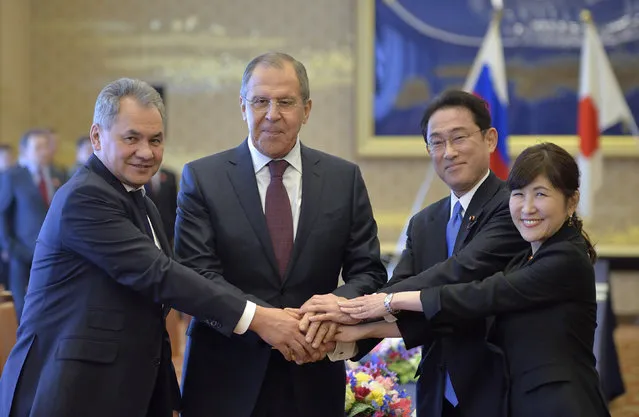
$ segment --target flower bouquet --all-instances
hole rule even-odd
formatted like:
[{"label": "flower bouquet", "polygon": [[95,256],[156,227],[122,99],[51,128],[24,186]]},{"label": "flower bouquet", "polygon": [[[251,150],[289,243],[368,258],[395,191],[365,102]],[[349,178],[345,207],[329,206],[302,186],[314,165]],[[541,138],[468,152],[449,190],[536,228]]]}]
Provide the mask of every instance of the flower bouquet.
[{"label": "flower bouquet", "polygon": [[399,383],[403,385],[416,382],[415,376],[421,359],[421,347],[406,349],[403,339],[399,338],[387,338],[378,344],[371,352],[371,361],[376,362],[380,360],[386,363],[388,370],[396,374],[399,380]]},{"label": "flower bouquet", "polygon": [[368,362],[347,370],[346,381],[345,411],[347,417],[409,417],[411,412],[411,401],[403,390],[398,392],[396,375],[388,370],[383,363],[372,363]]}]

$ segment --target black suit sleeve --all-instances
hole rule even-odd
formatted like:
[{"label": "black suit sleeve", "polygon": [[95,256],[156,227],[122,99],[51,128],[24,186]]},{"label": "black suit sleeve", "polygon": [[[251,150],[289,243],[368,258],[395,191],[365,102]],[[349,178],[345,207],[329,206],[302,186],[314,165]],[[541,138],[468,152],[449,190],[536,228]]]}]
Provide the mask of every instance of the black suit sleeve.
[{"label": "black suit sleeve", "polygon": [[540,250],[531,263],[509,273],[500,272],[481,281],[425,289],[421,291],[421,301],[426,318],[440,322],[479,318],[524,310],[562,301],[586,301],[594,286],[594,271],[583,249],[581,253],[579,247],[569,242],[559,242],[544,250]]},{"label": "black suit sleeve", "polygon": [[71,193],[66,201],[61,218],[61,240],[63,245],[71,251],[84,257],[103,270],[115,281],[157,302],[166,304],[192,315],[208,318],[218,323],[218,331],[227,336],[231,335],[245,308],[246,300],[228,289],[222,283],[205,279],[195,272],[168,257],[142,232],[136,227],[122,205],[106,193],[102,187],[85,185]]},{"label": "black suit sleeve", "polygon": [[[504,268],[514,256],[527,247],[513,223],[510,214],[507,201],[502,201],[494,213],[471,240],[468,244],[451,257],[413,276],[406,278],[407,272],[403,269],[399,270],[403,275],[394,276],[384,289],[385,292],[414,291],[446,284],[463,283],[485,278]],[[410,250],[401,256],[412,256]],[[409,266],[405,260],[405,266]]]},{"label": "black suit sleeve", "polygon": [[352,195],[353,196],[351,218],[351,228],[348,241],[344,250],[342,270],[342,277],[345,283],[334,291],[335,295],[347,298],[354,298],[358,296],[375,292],[384,285],[387,279],[386,271],[380,257],[380,246],[377,234],[377,226],[373,216],[372,209],[366,187],[359,168],[355,166]]},{"label": "black suit sleeve", "polygon": [[[416,239],[426,239],[428,236],[414,236],[415,230],[412,220],[407,232],[407,244],[392,279],[384,289],[385,293],[418,290],[448,284],[469,282],[482,279],[504,269],[514,256],[526,249],[528,244],[524,242],[512,221],[508,205],[508,198],[504,198],[495,205],[493,210],[486,213],[485,223],[474,225],[480,228],[470,241],[451,257],[415,275],[415,262],[412,243]],[[435,337],[434,330],[449,332],[449,328],[432,328],[430,323],[424,319],[422,314],[411,312],[400,313],[397,324],[407,347],[411,347],[430,344]]]},{"label": "black suit sleeve", "polygon": [[182,263],[188,266],[209,280],[216,283],[237,296],[245,298],[261,306],[271,307],[268,303],[252,295],[245,293],[224,278],[222,262],[217,254],[215,230],[210,220],[210,214],[190,165],[185,165],[183,170],[179,193],[174,243],[176,258]]}]

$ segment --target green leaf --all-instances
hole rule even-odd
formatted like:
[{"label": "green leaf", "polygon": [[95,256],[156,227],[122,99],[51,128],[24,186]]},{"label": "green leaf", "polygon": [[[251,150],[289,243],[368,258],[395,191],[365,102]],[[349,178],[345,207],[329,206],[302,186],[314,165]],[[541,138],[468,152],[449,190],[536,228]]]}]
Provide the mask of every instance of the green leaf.
[{"label": "green leaf", "polygon": [[348,417],[356,417],[362,413],[365,412],[369,411],[373,411],[375,410],[373,406],[369,404],[358,402],[353,405],[348,415]]}]

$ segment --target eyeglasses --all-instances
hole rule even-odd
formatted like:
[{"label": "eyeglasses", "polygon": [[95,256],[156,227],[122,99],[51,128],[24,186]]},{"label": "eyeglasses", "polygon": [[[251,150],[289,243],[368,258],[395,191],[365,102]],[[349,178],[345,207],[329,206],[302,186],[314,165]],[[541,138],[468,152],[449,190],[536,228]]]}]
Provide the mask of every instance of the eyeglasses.
[{"label": "eyeglasses", "polygon": [[275,106],[280,112],[284,113],[289,112],[296,108],[300,103],[297,99],[293,98],[271,99],[264,97],[258,97],[260,96],[249,99],[245,97],[242,97],[249,105],[251,109],[255,112],[267,112],[271,106]]},{"label": "eyeglasses", "polygon": [[442,153],[446,147],[446,142],[448,142],[452,148],[457,150],[463,147],[474,134],[485,131],[487,129],[480,129],[470,133],[457,133],[446,138],[442,137],[438,135],[432,135],[427,142],[426,145],[429,152],[436,154]]}]

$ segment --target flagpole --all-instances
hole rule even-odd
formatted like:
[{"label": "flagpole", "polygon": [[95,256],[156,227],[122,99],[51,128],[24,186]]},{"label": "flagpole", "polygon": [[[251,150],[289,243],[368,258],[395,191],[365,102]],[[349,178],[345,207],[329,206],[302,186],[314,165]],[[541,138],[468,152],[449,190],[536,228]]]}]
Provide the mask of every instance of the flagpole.
[{"label": "flagpole", "polygon": [[389,280],[392,276],[393,272],[399,261],[405,245],[407,236],[408,226],[413,216],[419,212],[422,208],[423,203],[429,191],[435,176],[434,161],[429,164],[425,178],[420,187],[416,195],[412,205],[410,214],[405,222],[399,237],[394,251],[387,267],[387,272]]}]

